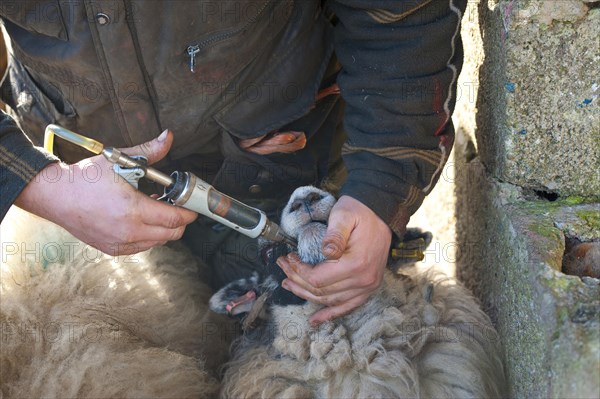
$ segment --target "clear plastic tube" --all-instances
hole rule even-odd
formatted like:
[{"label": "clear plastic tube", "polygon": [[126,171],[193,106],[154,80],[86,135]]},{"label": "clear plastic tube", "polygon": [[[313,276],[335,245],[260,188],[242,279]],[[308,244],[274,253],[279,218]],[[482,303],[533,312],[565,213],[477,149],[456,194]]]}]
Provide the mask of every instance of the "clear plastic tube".
[{"label": "clear plastic tube", "polygon": [[48,152],[53,152],[54,142],[54,137],[55,135],[86,149],[95,154],[100,154],[104,148],[103,144],[93,139],[86,137],[62,127],[54,124],[50,124],[45,128],[44,143],[44,147]]}]

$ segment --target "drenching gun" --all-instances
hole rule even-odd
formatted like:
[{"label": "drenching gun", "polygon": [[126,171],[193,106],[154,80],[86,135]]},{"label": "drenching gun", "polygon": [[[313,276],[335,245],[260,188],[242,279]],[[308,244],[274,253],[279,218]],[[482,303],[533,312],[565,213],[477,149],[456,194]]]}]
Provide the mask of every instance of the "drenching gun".
[{"label": "drenching gun", "polygon": [[52,152],[55,135],[84,148],[95,154],[101,154],[112,163],[114,171],[137,189],[139,179],[144,178],[164,186],[164,194],[162,198],[175,205],[183,207],[208,217],[251,238],[261,237],[271,241],[283,242],[292,246],[296,246],[295,240],[285,234],[277,224],[269,220],[263,211],[245,204],[216,190],[215,188],[192,173],[176,171],[168,175],[147,165],[147,158],[140,156],[129,156],[115,148],[105,146],[96,140],[86,137],[57,125],[51,124],[45,129],[44,146],[48,151]]}]

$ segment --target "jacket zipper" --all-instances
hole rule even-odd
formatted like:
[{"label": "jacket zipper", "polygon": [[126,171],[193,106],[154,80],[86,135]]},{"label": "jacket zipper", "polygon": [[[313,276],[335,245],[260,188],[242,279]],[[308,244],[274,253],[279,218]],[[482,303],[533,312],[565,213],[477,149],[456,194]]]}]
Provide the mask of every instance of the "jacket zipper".
[{"label": "jacket zipper", "polygon": [[253,17],[251,18],[241,27],[224,32],[215,34],[201,41],[196,44],[192,44],[187,47],[186,51],[190,59],[189,64],[190,72],[195,73],[196,54],[212,45],[236,35],[245,30],[257,20],[268,6],[274,1],[272,0],[267,0]]}]

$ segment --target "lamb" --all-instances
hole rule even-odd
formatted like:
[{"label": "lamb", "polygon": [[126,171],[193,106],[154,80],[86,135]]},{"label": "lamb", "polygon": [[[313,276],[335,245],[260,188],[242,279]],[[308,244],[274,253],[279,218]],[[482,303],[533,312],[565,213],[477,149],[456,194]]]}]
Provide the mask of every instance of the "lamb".
[{"label": "lamb", "polygon": [[[498,397],[504,394],[504,373],[499,351],[499,339],[489,319],[469,292],[455,281],[430,274],[417,274],[412,267],[402,267],[398,273],[388,270],[380,287],[368,301],[349,315],[313,328],[308,324],[308,317],[321,307],[301,300],[279,287],[284,276],[275,264],[275,259],[289,250],[280,246],[265,246],[263,250],[265,269],[248,278],[235,281],[222,288],[210,299],[210,307],[216,312],[243,316],[245,333],[232,346],[232,359],[227,363],[220,394],[224,398],[321,398]],[[328,214],[336,200],[329,194],[313,187],[303,187],[294,192],[282,214],[281,227],[298,241],[298,252],[302,260],[313,264],[323,259],[320,249]],[[413,229],[408,234],[428,238],[428,234]]]},{"label": "lamb", "polygon": [[220,388],[216,371],[226,358],[229,345],[228,334],[232,339],[236,330],[232,322],[209,311],[206,304],[212,291],[198,279],[202,266],[181,248],[160,247],[138,255],[115,258],[107,256],[80,242],[58,227],[13,208],[2,225],[2,259],[0,275],[0,397],[10,398],[139,397],[214,397]]}]

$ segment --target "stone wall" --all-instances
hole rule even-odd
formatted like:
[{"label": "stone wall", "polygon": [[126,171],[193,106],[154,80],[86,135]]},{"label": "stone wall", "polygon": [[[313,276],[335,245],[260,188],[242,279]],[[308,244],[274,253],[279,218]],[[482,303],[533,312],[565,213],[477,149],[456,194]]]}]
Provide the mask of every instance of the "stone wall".
[{"label": "stone wall", "polygon": [[[535,1],[501,1],[482,0],[470,3],[463,19],[463,39],[465,43],[465,66],[459,82],[463,92],[455,117],[458,133],[452,165],[455,177],[456,259],[457,276],[476,293],[495,322],[503,341],[510,397],[600,397],[600,288],[598,278],[565,275],[562,271],[564,253],[573,240],[595,243],[595,250],[600,251],[600,44],[600,10],[597,3],[571,0]],[[474,97],[464,95],[464,88],[474,86],[478,89]],[[600,254],[591,261],[599,268]]]}]

